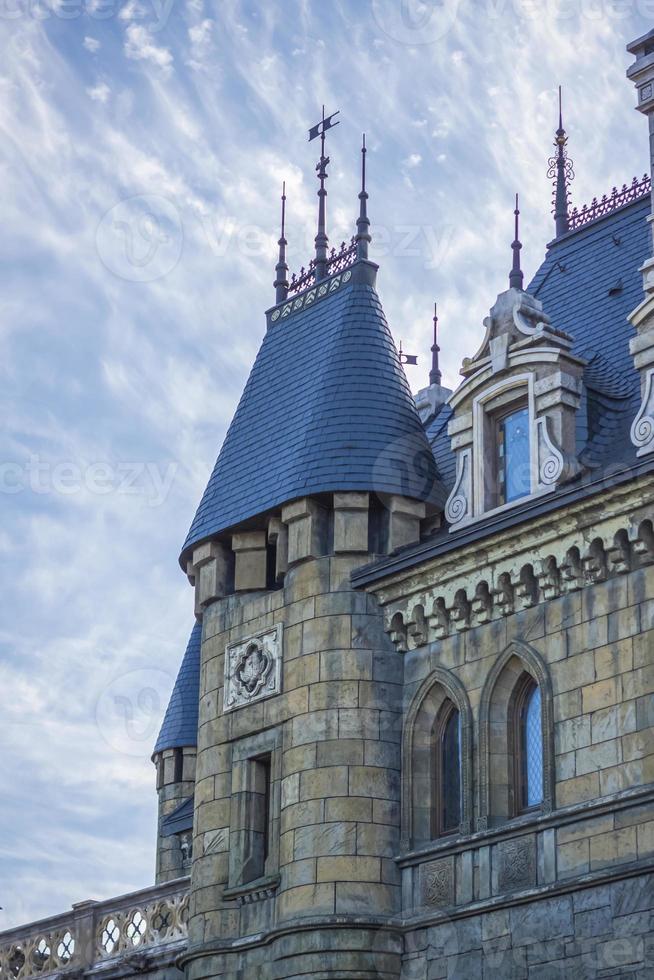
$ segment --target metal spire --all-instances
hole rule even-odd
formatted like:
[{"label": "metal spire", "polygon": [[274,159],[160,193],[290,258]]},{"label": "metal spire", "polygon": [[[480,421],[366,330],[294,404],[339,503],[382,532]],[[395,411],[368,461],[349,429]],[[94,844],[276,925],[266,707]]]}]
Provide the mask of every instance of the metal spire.
[{"label": "metal spire", "polygon": [[325,201],[327,194],[325,183],[327,176],[326,168],[330,161],[329,157],[325,157],[325,134],[327,130],[339,122],[332,122],[338,111],[326,118],[323,104],[321,121],[309,130],[309,142],[320,134],[321,140],[321,156],[316,169],[320,185],[318,193],[319,206],[318,230],[315,240],[315,257],[314,264],[316,281],[323,279],[327,276],[327,254],[328,238],[326,232],[326,205]]},{"label": "metal spire", "polygon": [[524,277],[520,265],[520,252],[522,245],[519,239],[519,198],[516,192],[515,208],[514,212],[515,218],[515,237],[512,244],[513,258],[513,264],[509,279],[509,287],[522,290]]},{"label": "metal spire", "polygon": [[282,196],[281,221],[281,238],[278,240],[279,250],[278,262],[276,266],[276,279],[274,285],[276,292],[275,303],[281,303],[287,299],[289,286],[288,275],[288,265],[286,261],[286,249],[287,241],[285,237],[285,206],[286,202],[285,187],[285,182],[283,182]]},{"label": "metal spire", "polygon": [[435,301],[434,305],[433,328],[433,344],[431,348],[432,356],[432,366],[429,377],[430,385],[440,385],[442,378],[441,372],[439,366],[439,354],[440,348],[438,344],[438,325],[437,304]]},{"label": "metal spire", "polygon": [[371,240],[371,236],[369,232],[370,222],[367,215],[367,205],[368,195],[366,191],[366,153],[365,132],[362,137],[362,149],[361,190],[359,194],[360,208],[359,216],[357,222],[356,247],[356,254],[357,260],[361,259],[368,260],[368,246]]},{"label": "metal spire", "polygon": [[555,222],[556,237],[560,237],[569,230],[569,182],[574,178],[573,163],[568,157],[566,149],[568,138],[562,122],[562,89],[559,85],[559,125],[555,138],[554,145],[557,149],[556,156],[549,159],[548,177],[554,181],[553,211]]}]

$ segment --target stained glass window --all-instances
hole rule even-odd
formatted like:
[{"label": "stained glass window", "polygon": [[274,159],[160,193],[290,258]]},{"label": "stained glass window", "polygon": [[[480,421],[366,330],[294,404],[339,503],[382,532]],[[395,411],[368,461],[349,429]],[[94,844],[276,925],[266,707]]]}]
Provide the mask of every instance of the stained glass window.
[{"label": "stained glass window", "polygon": [[525,407],[511,413],[499,420],[498,445],[498,475],[500,503],[507,503],[529,494],[531,489],[529,431],[529,409]]},{"label": "stained glass window", "polygon": [[541,693],[538,685],[533,684],[529,690],[525,700],[522,720],[523,740],[524,796],[524,803],[526,807],[538,806],[543,800],[543,754]]}]

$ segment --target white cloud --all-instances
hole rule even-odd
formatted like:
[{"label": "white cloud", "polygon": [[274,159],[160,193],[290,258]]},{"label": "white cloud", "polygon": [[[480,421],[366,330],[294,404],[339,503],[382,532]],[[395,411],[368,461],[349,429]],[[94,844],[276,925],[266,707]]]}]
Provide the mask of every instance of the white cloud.
[{"label": "white cloud", "polygon": [[156,45],[149,29],[142,25],[130,23],[126,30],[124,51],[127,57],[133,60],[150,62],[160,68],[165,70],[170,68],[173,62],[173,57],[169,49]]},{"label": "white cloud", "polygon": [[[219,28],[206,25],[199,0],[191,0],[172,29],[157,32],[150,7],[131,2],[123,9],[124,55],[102,36],[103,77],[112,85],[111,114],[98,111],[85,58],[76,57],[35,19],[0,24],[3,47],[0,126],[13,137],[2,144],[1,258],[11,257],[13,271],[0,300],[0,459],[47,463],[149,462],[178,465],[169,496],[156,508],[142,494],[24,492],[3,496],[1,593],[9,611],[1,623],[0,713],[4,735],[0,822],[0,846],[3,865],[3,926],[61,911],[84,898],[103,898],[152,883],[156,793],[147,746],[142,757],[127,756],[110,745],[96,723],[96,704],[109,683],[135,668],[163,668],[172,683],[193,621],[191,593],[176,558],[265,329],[263,312],[271,303],[281,179],[287,179],[287,234],[294,271],[311,257],[316,217],[315,145],[304,142],[324,98],[328,111],[342,107],[341,125],[330,134],[329,229],[331,244],[352,233],[357,206],[360,132],[367,130],[372,256],[380,264],[379,289],[389,323],[421,360],[408,377],[415,390],[423,386],[430,356],[432,299],[438,297],[444,382],[454,386],[462,358],[477,350],[486,313],[506,281],[512,234],[512,193],[521,190],[525,272],[535,272],[552,232],[547,162],[556,125],[556,84],[561,81],[579,204],[646,169],[648,142],[631,87],[621,76],[625,42],[650,27],[636,16],[619,27],[582,17],[563,22],[547,10],[536,20],[507,15],[494,19],[464,3],[447,37],[407,50],[371,19],[367,5],[298,3],[255,5],[257,14],[244,20],[240,3],[222,3]],[[117,203],[142,194],[163,197],[179,214],[183,237],[180,259],[166,275],[150,283],[126,282],[103,266],[94,247],[100,221]],[[135,223],[116,239],[115,248],[142,254],[157,243],[150,226]],[[253,232],[269,251],[248,248]],[[450,54],[459,50],[466,55],[453,71]]]},{"label": "white cloud", "polygon": [[85,49],[93,53],[97,52],[101,48],[101,43],[97,39],[90,36],[85,36],[83,41],[83,45]]},{"label": "white cloud", "polygon": [[105,83],[99,83],[96,85],[86,89],[87,93],[92,100],[101,102],[102,103],[106,103],[111,93],[109,86]]}]

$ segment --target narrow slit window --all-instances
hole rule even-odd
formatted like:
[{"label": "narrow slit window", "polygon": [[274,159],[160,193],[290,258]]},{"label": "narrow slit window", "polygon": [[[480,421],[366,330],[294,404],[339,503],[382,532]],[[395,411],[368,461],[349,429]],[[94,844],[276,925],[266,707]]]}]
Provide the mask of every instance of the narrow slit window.
[{"label": "narrow slit window", "polygon": [[444,703],[438,715],[434,728],[434,780],[432,810],[433,814],[432,831],[434,838],[458,832],[461,821],[461,731],[460,714],[453,702],[448,699]]},{"label": "narrow slit window", "polygon": [[518,813],[539,807],[543,801],[543,754],[542,705],[540,688],[533,679],[527,675],[520,686],[516,702],[515,730],[516,778],[515,793]]}]

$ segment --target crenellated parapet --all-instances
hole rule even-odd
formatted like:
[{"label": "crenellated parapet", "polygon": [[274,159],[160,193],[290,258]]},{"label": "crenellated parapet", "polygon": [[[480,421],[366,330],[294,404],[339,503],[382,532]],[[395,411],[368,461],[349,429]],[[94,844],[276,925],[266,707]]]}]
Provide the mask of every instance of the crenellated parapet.
[{"label": "crenellated parapet", "polygon": [[260,530],[240,531],[196,546],[187,565],[187,574],[195,590],[195,615],[200,617],[208,605],[228,595],[270,590],[282,587],[288,570],[301,563],[331,555],[360,555],[362,561],[369,561],[371,555],[385,555],[420,540],[421,524],[428,510],[423,502],[396,494],[384,495],[381,500],[368,492],[341,492],[328,495],[301,498],[283,506],[277,513],[262,517]]}]

